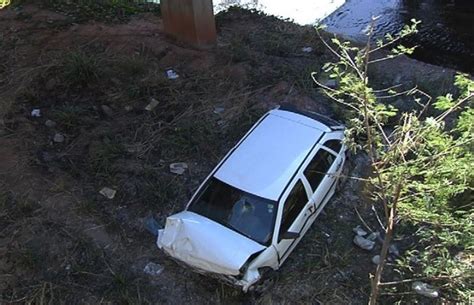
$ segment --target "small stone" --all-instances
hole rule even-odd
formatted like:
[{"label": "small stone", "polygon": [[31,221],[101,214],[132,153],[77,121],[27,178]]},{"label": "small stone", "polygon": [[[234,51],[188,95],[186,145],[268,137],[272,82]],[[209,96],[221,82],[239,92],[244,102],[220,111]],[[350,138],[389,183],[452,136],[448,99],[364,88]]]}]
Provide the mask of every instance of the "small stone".
[{"label": "small stone", "polygon": [[52,78],[48,80],[45,85],[45,89],[49,91],[53,90],[56,86],[56,80],[53,78]]},{"label": "small stone", "polygon": [[390,245],[389,249],[389,253],[398,257],[400,254],[400,253],[396,245],[395,244],[391,244],[393,245]]},{"label": "small stone", "polygon": [[380,237],[380,233],[378,232],[373,232],[371,233],[365,238],[371,241],[375,241],[376,240]]},{"label": "small stone", "polygon": [[313,48],[308,46],[307,47],[303,47],[302,50],[302,52],[307,53],[311,53],[313,50]]},{"label": "small stone", "polygon": [[31,112],[31,116],[37,118],[37,117],[41,117],[41,110],[39,109],[33,109]]},{"label": "small stone", "polygon": [[374,255],[376,256],[372,257],[372,263],[376,265],[379,265],[380,263],[380,259],[381,259],[380,255]]},{"label": "small stone", "polygon": [[126,106],[124,107],[125,111],[129,112],[133,110],[133,107],[131,106]]},{"label": "small stone", "polygon": [[365,230],[362,229],[360,225],[356,226],[358,227],[353,228],[353,232],[358,235],[360,236],[364,236],[368,234]]},{"label": "small stone", "polygon": [[149,103],[145,108],[145,110],[150,111],[151,111],[158,106],[159,102],[156,99],[152,98],[151,98]]},{"label": "small stone", "polygon": [[425,296],[431,298],[436,298],[439,296],[439,292],[431,286],[428,284],[423,282],[417,281],[412,283],[412,288],[417,294]]},{"label": "small stone", "polygon": [[335,89],[337,86],[337,81],[333,79],[330,79],[328,80],[323,84],[327,87],[332,88],[330,89]]},{"label": "small stone", "polygon": [[170,164],[170,172],[175,174],[180,175],[184,174],[184,173],[188,168],[188,167],[187,163],[181,162],[179,163],[174,163]]},{"label": "small stone", "polygon": [[105,197],[109,199],[113,199],[115,196],[117,192],[116,190],[106,187],[105,187],[101,189],[99,193]]},{"label": "small stone", "polygon": [[56,127],[57,123],[56,125],[56,122],[53,121],[48,119],[45,123],[45,127],[46,125],[47,127],[52,128]]},{"label": "small stone", "polygon": [[109,106],[105,105],[101,105],[101,109],[104,114],[109,117],[113,117],[114,115],[114,111]]},{"label": "small stone", "polygon": [[53,141],[56,143],[63,143],[65,139],[64,135],[60,134],[61,133],[56,133],[53,138]]},{"label": "small stone", "polygon": [[162,265],[151,262],[144,267],[144,273],[151,276],[157,276],[161,274],[163,272],[164,268]]},{"label": "small stone", "polygon": [[223,107],[215,107],[213,112],[216,114],[220,114],[224,112],[225,110],[225,108]]},{"label": "small stone", "polygon": [[357,235],[356,235],[353,240],[354,244],[365,250],[370,251],[374,248],[375,244],[375,242],[369,240],[364,238],[364,237]]}]

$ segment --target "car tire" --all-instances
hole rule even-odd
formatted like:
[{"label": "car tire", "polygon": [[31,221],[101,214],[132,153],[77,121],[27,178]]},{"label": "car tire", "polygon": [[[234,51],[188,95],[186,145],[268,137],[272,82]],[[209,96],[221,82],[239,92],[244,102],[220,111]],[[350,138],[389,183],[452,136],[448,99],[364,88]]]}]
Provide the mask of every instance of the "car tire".
[{"label": "car tire", "polygon": [[272,289],[275,284],[276,280],[276,278],[277,272],[270,268],[265,268],[260,271],[262,274],[260,280],[251,287],[252,292],[256,295],[259,296]]}]

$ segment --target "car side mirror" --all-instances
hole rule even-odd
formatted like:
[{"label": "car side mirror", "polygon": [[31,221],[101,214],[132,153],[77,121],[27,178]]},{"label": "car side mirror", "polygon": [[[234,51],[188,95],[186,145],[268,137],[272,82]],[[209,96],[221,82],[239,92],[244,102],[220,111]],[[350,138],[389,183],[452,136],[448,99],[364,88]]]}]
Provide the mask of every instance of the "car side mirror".
[{"label": "car side mirror", "polygon": [[300,237],[300,233],[296,232],[292,232],[288,231],[286,232],[282,235],[282,239],[287,239],[285,240],[292,239],[296,239]]}]

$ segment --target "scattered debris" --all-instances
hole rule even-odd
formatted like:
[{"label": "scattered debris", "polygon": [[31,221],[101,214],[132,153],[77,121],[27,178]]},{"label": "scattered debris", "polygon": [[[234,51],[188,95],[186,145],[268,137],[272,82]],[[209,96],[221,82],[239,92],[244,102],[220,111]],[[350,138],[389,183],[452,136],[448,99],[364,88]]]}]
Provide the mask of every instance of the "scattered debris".
[{"label": "scattered debris", "polygon": [[178,77],[179,79],[179,75],[173,70],[172,69],[168,69],[166,72],[167,78],[173,80],[177,79]]},{"label": "scattered debris", "polygon": [[50,128],[52,128],[56,127],[57,123],[53,121],[48,119],[45,123],[45,127],[46,126]]},{"label": "scattered debris", "polygon": [[216,114],[220,114],[224,112],[226,110],[224,109],[226,108],[222,107],[216,106],[218,107],[215,107],[213,112]]},{"label": "scattered debris", "polygon": [[381,261],[381,259],[380,255],[376,255],[372,257],[372,263],[376,265],[379,265]]},{"label": "scattered debris", "polygon": [[117,192],[116,190],[106,187],[105,187],[101,189],[99,193],[105,197],[109,199],[113,199],[115,196]]},{"label": "scattered debris", "polygon": [[368,234],[364,229],[363,230],[359,224],[357,227],[353,228],[353,232],[359,236],[364,236]]},{"label": "scattered debris", "polygon": [[353,240],[354,243],[361,248],[365,250],[371,251],[374,247],[375,246],[375,242],[369,240],[361,236],[357,235],[356,235]]},{"label": "scattered debris", "polygon": [[113,117],[114,116],[114,112],[111,107],[110,107],[106,105],[101,105],[101,109],[104,114],[109,117]]},{"label": "scattered debris", "polygon": [[188,168],[188,167],[187,163],[181,162],[179,163],[174,163],[170,164],[170,172],[175,174],[180,175],[184,174],[184,173]]},{"label": "scattered debris", "polygon": [[308,46],[307,47],[303,47],[302,50],[302,52],[307,53],[311,53],[313,50],[313,48]]},{"label": "scattered debris", "polygon": [[145,110],[150,111],[151,111],[158,106],[159,102],[159,101],[155,100],[157,99],[151,98],[149,103],[145,108]]},{"label": "scattered debris", "polygon": [[412,283],[412,289],[418,294],[428,297],[432,298],[436,298],[439,296],[439,292],[430,285],[426,283],[418,281]]},{"label": "scattered debris", "polygon": [[164,267],[156,263],[150,262],[144,268],[144,273],[153,276],[157,276],[161,274],[163,272],[164,268]]},{"label": "scattered debris", "polygon": [[60,134],[61,133],[56,133],[53,138],[53,141],[56,143],[63,143],[65,139],[64,135]]},{"label": "scattered debris", "polygon": [[41,110],[39,109],[33,109],[31,112],[31,116],[34,117],[41,117]]}]

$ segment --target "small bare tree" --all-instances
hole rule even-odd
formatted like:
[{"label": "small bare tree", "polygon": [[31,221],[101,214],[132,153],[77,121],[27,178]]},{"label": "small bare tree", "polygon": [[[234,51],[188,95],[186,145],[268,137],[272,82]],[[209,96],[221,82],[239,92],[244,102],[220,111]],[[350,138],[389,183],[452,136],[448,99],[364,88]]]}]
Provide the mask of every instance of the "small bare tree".
[{"label": "small bare tree", "polygon": [[[466,217],[457,218],[446,209],[449,200],[466,189],[473,180],[473,174],[469,168],[474,164],[472,154],[468,148],[473,142],[473,111],[468,104],[473,101],[474,83],[464,75],[457,75],[456,83],[461,93],[455,98],[450,94],[437,98],[433,104],[431,97],[415,87],[408,90],[400,91],[398,86],[380,89],[375,89],[371,87],[368,71],[370,65],[413,52],[415,48],[408,48],[398,43],[402,38],[417,32],[418,21],[414,20],[395,35],[386,34],[384,38],[373,41],[373,30],[376,19],[372,20],[365,47],[357,47],[348,42],[344,42],[335,37],[329,43],[322,37],[319,26],[318,33],[325,46],[335,55],[336,60],[323,66],[324,73],[337,82],[336,88],[331,88],[316,79],[316,72],[312,75],[314,80],[324,91],[328,97],[345,107],[348,111],[347,144],[355,150],[362,150],[368,154],[372,170],[367,186],[374,204],[381,204],[384,214],[382,228],[385,234],[380,255],[380,262],[371,278],[371,292],[369,304],[376,304],[381,288],[388,284],[381,281],[397,218],[408,219],[416,223],[423,222],[466,229]],[[406,96],[422,106],[422,110],[400,113],[388,103],[381,102],[400,96]],[[445,130],[445,120],[451,113],[463,111],[454,130]],[[386,124],[389,118],[397,117],[400,122],[387,131]],[[438,109],[439,114],[434,117],[426,117],[426,110],[432,106]],[[383,56],[373,59],[374,54],[388,48],[392,49]],[[439,274],[448,278],[452,273],[439,269]],[[429,255],[436,256],[435,251]],[[468,229],[472,229],[472,222]]]}]

